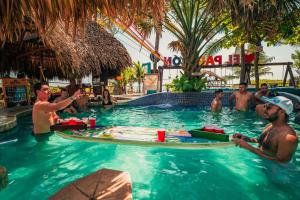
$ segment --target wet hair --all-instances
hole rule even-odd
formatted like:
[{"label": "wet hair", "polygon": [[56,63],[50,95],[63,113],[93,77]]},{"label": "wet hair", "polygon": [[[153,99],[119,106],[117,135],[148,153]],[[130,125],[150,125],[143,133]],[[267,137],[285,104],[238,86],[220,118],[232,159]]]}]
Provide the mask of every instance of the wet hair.
[{"label": "wet hair", "polygon": [[45,85],[49,86],[50,85],[46,82],[39,82],[35,84],[34,87],[34,91],[36,95],[37,95],[36,91],[39,90],[41,90],[42,86]]},{"label": "wet hair", "polygon": [[214,93],[216,97],[218,94],[223,92],[223,90],[221,89],[216,90]]},{"label": "wet hair", "polygon": [[266,86],[268,86],[267,83],[263,83],[262,82],[261,87]]},{"label": "wet hair", "polygon": [[104,92],[107,91],[108,95],[108,99],[110,99],[110,93],[108,89],[104,89],[102,95],[104,99]]},{"label": "wet hair", "polygon": [[246,82],[242,82],[238,84],[241,85],[245,85],[243,86],[247,87],[247,83]]}]

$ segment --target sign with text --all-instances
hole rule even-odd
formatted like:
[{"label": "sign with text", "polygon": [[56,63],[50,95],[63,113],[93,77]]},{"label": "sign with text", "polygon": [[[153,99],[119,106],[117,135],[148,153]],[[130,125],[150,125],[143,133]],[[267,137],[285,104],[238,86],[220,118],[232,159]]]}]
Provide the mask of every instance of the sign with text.
[{"label": "sign with text", "polygon": [[[210,65],[218,65],[227,64],[229,65],[240,64],[241,58],[240,54],[231,54],[233,55],[229,55],[227,60],[225,63],[223,60],[223,56],[221,55],[213,56],[201,57],[199,63],[201,65],[209,66]],[[246,54],[244,59],[246,64],[249,64],[254,61],[255,57],[254,54]]]}]

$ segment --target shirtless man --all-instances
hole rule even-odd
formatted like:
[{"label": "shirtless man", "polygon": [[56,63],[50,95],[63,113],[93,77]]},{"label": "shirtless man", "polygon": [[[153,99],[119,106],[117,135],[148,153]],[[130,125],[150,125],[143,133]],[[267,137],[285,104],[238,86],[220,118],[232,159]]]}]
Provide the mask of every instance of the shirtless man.
[{"label": "shirtless man", "polygon": [[[261,135],[257,138],[250,138],[245,136],[240,133],[233,135],[233,140],[236,145],[240,147],[248,150],[262,157],[279,162],[289,162],[296,150],[298,145],[298,137],[294,129],[287,124],[288,119],[288,115],[293,112],[293,106],[292,101],[282,96],[278,96],[270,99],[265,98],[265,101],[269,103],[264,105],[264,110],[265,116],[263,117],[271,122],[264,130]],[[256,148],[247,143],[250,142],[259,143],[259,148]]]},{"label": "shirtless man", "polygon": [[215,92],[215,97],[212,102],[211,105],[211,111],[214,112],[218,112],[222,110],[222,106],[223,90],[221,89],[217,90]]},{"label": "shirtless man", "polygon": [[76,99],[81,95],[79,90],[74,93],[74,95],[68,98],[57,103],[52,103],[48,102],[48,98],[50,97],[51,93],[50,89],[47,83],[37,83],[34,87],[37,97],[37,99],[33,107],[32,116],[33,124],[34,128],[33,129],[34,134],[41,134],[50,132],[50,126],[55,124],[55,123],[58,118],[58,117],[55,112],[56,111],[66,108],[69,105]]},{"label": "shirtless man", "polygon": [[239,86],[239,90],[234,92],[233,93],[230,97],[229,100],[230,109],[232,110],[233,108],[233,100],[235,100],[235,106],[236,110],[241,111],[247,111],[249,108],[249,104],[254,101],[254,97],[252,93],[247,91],[247,84],[245,83],[240,83]]}]

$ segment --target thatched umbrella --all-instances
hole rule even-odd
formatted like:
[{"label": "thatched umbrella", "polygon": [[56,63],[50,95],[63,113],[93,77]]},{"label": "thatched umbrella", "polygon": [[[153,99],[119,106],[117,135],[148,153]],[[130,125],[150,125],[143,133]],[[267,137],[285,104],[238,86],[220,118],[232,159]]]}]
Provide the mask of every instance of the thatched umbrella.
[{"label": "thatched umbrella", "polygon": [[89,175],[79,179],[71,183],[65,187],[49,198],[51,200],[62,200],[60,199],[69,200],[75,199],[86,200],[96,199],[103,200],[110,200],[114,199],[123,200],[132,200],[131,178],[127,172],[120,171],[107,169],[102,169]]},{"label": "thatched umbrella", "polygon": [[[113,76],[123,68],[131,64],[131,59],[125,47],[108,32],[95,22],[90,22],[86,23],[85,28],[78,28],[75,38],[71,33],[66,32],[62,22],[58,22],[54,28],[41,40],[38,34],[28,34],[24,36],[23,40],[16,44],[6,44],[4,48],[0,53],[2,60],[0,72],[4,73],[10,71],[24,72],[26,74],[30,77],[35,77],[39,78],[42,70],[45,77],[50,78],[56,77],[62,79],[80,78],[93,72],[100,74],[103,72],[111,74]],[[4,52],[12,52],[5,55],[4,57]],[[16,51],[12,51],[12,49],[20,49]]]}]

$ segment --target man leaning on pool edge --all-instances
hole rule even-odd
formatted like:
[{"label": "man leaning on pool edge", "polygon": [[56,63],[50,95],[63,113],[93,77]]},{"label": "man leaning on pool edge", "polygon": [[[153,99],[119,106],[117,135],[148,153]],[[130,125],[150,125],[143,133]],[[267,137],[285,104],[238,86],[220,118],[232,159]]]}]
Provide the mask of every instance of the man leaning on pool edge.
[{"label": "man leaning on pool edge", "polygon": [[[271,122],[271,123],[266,126],[261,135],[257,138],[250,138],[239,133],[233,135],[233,141],[236,145],[240,147],[248,150],[264,158],[282,163],[289,162],[297,149],[298,143],[298,138],[297,134],[293,128],[287,124],[289,114],[293,113],[293,104],[291,100],[282,96],[278,96],[270,99],[265,97],[264,96],[263,101],[267,103],[264,106],[264,110],[263,117]],[[255,143],[259,143],[259,148],[256,148],[247,143],[249,142]]]}]

